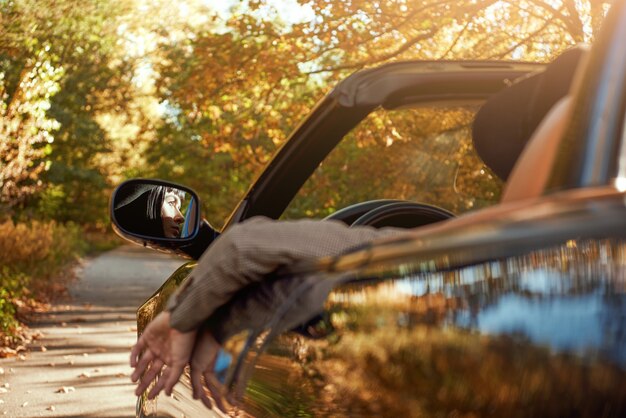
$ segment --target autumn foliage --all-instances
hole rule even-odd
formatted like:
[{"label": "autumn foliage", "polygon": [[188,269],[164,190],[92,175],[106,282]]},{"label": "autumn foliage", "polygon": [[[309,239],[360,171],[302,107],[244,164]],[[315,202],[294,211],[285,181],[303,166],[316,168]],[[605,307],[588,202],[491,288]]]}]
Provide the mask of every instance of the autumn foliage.
[{"label": "autumn foliage", "polygon": [[[4,216],[39,218],[102,224],[107,221],[106,204],[111,188],[124,178],[142,175],[176,180],[198,189],[204,196],[206,216],[219,225],[254,178],[313,105],[339,80],[355,70],[402,59],[502,59],[547,61],[575,43],[592,41],[607,10],[607,3],[599,0],[532,1],[474,0],[294,1],[247,0],[220,7],[194,0],[176,3],[108,0],[78,7],[73,0],[53,1],[16,0],[0,3],[0,202]],[[386,121],[381,127],[391,130],[402,120]]]},{"label": "autumn foliage", "polygon": [[[32,238],[32,257],[54,257],[48,251],[63,241],[54,231],[74,228],[68,222],[104,229],[108,225],[107,202],[112,188],[127,177],[157,177],[183,183],[197,190],[203,198],[205,216],[218,227],[271,157],[320,98],[350,72],[388,62],[407,59],[497,59],[548,61],[573,44],[592,41],[609,6],[603,0],[347,0],[250,0],[230,2],[115,0],[82,3],[71,0],[0,0],[0,219],[15,239]],[[346,165],[337,157],[337,164],[326,164],[324,171],[316,174],[317,184],[330,184],[326,193],[309,183],[307,197],[290,206],[289,217],[323,216],[363,197],[362,183],[343,183]],[[383,133],[406,131],[416,117],[378,114],[368,119],[353,136],[354,141],[337,152],[353,161],[350,170],[364,170],[369,156],[388,145]],[[496,202],[499,193],[479,161],[473,160],[461,168],[471,174],[455,185],[485,198],[460,201],[442,189],[435,192],[453,210],[466,210]],[[403,142],[399,139],[379,170],[390,180],[402,165]],[[454,168],[469,155],[464,147],[434,154],[435,160]],[[394,193],[403,190],[407,198],[419,197],[421,192],[380,180],[380,187]],[[26,249],[7,240],[1,254],[19,254]],[[21,261],[5,259],[14,272]]]},{"label": "autumn foliage", "polygon": [[24,320],[30,311],[44,303],[57,301],[67,296],[65,286],[74,279],[74,264],[82,255],[111,248],[116,243],[109,234],[90,230],[74,223],[61,223],[54,221],[36,221],[15,223],[10,220],[0,223],[0,346],[16,338],[15,333],[21,326],[18,320]]},{"label": "autumn foliage", "polygon": [[68,263],[77,259],[84,251],[83,244],[79,238],[82,232],[79,226],[72,224],[61,225],[53,221],[49,222],[34,221],[28,224],[22,223],[15,224],[11,220],[0,223],[0,337],[4,340],[11,337],[18,326],[14,316],[31,300],[50,300],[62,295],[54,294],[63,289],[56,284],[66,282],[70,274],[66,269]]}]

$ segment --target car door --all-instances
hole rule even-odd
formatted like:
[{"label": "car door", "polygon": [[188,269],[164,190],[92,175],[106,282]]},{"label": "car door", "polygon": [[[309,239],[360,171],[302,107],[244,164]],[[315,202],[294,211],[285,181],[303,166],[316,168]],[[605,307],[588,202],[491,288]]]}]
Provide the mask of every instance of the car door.
[{"label": "car door", "polygon": [[[574,110],[551,171],[546,196],[491,209],[415,233],[414,238],[383,243],[352,253],[318,261],[295,274],[275,277],[242,292],[212,318],[213,331],[235,356],[225,382],[234,411],[262,416],[351,416],[355,415],[446,416],[625,416],[626,412],[626,230],[624,110],[626,78],[626,49],[622,46],[626,24],[626,2],[616,2],[601,37],[593,48],[588,67],[575,90]],[[257,213],[278,217],[289,202],[285,199],[272,206],[266,197],[282,193],[265,189],[283,184],[291,194],[319,163],[319,157],[295,179],[283,180],[306,150],[315,151],[313,143],[294,143],[280,151],[295,158],[279,158],[266,175],[262,176],[230,220],[237,221]],[[313,118],[297,129],[323,132],[325,124],[312,122],[316,116],[331,115],[333,109],[322,104],[314,111]],[[329,127],[342,123],[329,120]]]},{"label": "car door", "polygon": [[226,348],[244,347],[227,384],[235,400],[232,407],[255,416],[486,416],[623,416],[626,410],[626,225],[623,193],[604,189],[604,193],[567,193],[487,220],[462,227],[447,228],[371,248],[333,260],[333,271],[271,280],[241,295],[221,312],[215,334],[228,341]]}]

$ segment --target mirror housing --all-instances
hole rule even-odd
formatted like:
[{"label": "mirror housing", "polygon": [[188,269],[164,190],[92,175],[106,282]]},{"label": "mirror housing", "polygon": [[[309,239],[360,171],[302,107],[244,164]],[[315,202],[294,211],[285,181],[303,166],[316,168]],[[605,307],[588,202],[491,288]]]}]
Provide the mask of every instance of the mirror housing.
[{"label": "mirror housing", "polygon": [[138,244],[169,252],[182,253],[193,258],[198,258],[218,234],[208,223],[200,218],[200,200],[196,192],[185,186],[170,182],[157,179],[136,178],[123,182],[113,192],[110,201],[110,217],[114,230],[119,236]]}]

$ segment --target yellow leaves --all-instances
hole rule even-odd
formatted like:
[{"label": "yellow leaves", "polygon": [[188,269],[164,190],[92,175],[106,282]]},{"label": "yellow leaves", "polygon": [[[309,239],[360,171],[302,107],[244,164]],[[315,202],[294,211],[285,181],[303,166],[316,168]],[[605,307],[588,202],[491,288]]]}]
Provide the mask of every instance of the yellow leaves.
[{"label": "yellow leaves", "polygon": [[280,129],[276,129],[270,128],[272,129],[268,129],[267,134],[268,136],[272,141],[275,145],[280,145],[285,139],[285,134]]},{"label": "yellow leaves", "polygon": [[233,113],[238,111],[239,107],[236,103],[234,103],[230,102],[232,103],[226,103],[223,107],[224,111],[230,112],[234,112]]},{"label": "yellow leaves", "polygon": [[[42,161],[49,149],[40,145],[53,143],[54,139],[52,133],[60,128],[60,123],[48,117],[47,112],[50,107],[50,100],[60,89],[58,81],[64,73],[63,69],[55,67],[41,53],[26,64],[21,72],[17,90],[13,94],[10,100],[5,96],[0,96],[0,201],[12,205],[38,190],[37,178],[46,167]],[[4,79],[0,77],[0,92],[5,91]]]},{"label": "yellow leaves", "polygon": [[46,223],[35,221],[28,225],[21,223],[15,224],[10,220],[0,224],[0,264],[7,265],[34,260],[40,260],[46,257],[49,253],[53,240],[53,231],[56,224],[54,222]]},{"label": "yellow leaves", "polygon": [[256,125],[256,121],[252,119],[249,119],[245,121],[243,125],[246,130],[250,131],[254,130],[253,129]]},{"label": "yellow leaves", "polygon": [[230,143],[226,142],[227,143],[221,143],[214,146],[214,151],[217,152],[224,152],[228,153],[232,151],[233,149],[232,145]]},{"label": "yellow leaves", "polygon": [[219,107],[214,105],[209,105],[206,111],[209,118],[213,120],[217,120],[221,117],[222,113],[222,111]]}]

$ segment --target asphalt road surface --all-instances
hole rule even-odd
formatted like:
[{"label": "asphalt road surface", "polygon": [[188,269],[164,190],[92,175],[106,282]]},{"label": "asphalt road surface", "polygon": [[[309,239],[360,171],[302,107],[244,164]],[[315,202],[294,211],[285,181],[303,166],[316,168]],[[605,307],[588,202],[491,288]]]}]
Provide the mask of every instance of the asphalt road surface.
[{"label": "asphalt road surface", "polygon": [[0,416],[18,417],[132,417],[135,413],[134,385],[130,382],[129,351],[136,338],[135,311],[184,260],[134,246],[123,246],[87,261],[79,268],[78,279],[70,290],[71,299],[65,303],[54,306],[51,312],[39,316],[31,327],[43,334],[26,353],[17,358],[0,360]]}]

